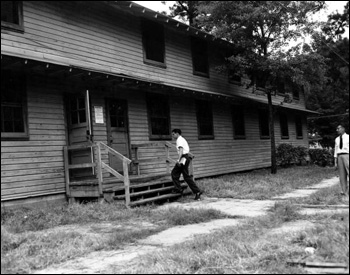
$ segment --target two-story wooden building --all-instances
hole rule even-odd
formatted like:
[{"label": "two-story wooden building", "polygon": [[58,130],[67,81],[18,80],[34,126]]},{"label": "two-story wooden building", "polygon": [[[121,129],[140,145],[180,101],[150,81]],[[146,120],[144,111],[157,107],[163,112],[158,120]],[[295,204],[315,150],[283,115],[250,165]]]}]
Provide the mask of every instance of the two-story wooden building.
[{"label": "two-story wooden building", "polygon": [[[159,161],[165,153],[163,148],[150,145],[157,143],[171,142],[171,128],[180,128],[188,142],[195,157],[194,172],[197,178],[271,166],[269,127],[266,95],[262,92],[253,93],[238,79],[230,79],[227,74],[221,74],[215,68],[222,64],[225,50],[230,47],[229,43],[129,1],[1,1],[1,199],[3,207],[41,201],[66,200],[67,177],[81,177],[94,172],[95,167],[88,165],[67,173],[67,166],[92,161],[96,156],[91,148],[70,152],[68,161],[64,148],[74,145],[102,142],[134,162],[130,165],[142,175],[156,175],[166,173],[167,163]],[[307,146],[306,110],[303,92],[293,91],[293,102],[284,102],[285,94],[274,95],[276,142]],[[114,155],[103,152],[99,158],[116,171],[124,170],[122,165]],[[143,157],[147,161],[139,162]],[[174,149],[170,154],[176,154]]]}]

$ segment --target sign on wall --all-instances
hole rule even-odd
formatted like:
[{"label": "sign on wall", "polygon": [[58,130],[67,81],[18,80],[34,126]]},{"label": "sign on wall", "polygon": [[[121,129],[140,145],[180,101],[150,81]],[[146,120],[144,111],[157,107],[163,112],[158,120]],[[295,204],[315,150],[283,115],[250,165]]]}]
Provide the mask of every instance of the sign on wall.
[{"label": "sign on wall", "polygon": [[95,122],[97,124],[103,124],[104,122],[103,111],[103,107],[101,106],[94,106]]}]

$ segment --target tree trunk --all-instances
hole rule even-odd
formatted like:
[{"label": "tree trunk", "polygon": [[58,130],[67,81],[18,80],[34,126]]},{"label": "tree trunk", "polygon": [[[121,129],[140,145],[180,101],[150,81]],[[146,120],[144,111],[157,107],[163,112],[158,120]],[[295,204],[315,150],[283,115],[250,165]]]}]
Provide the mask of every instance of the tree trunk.
[{"label": "tree trunk", "polygon": [[269,114],[270,127],[269,128],[270,133],[271,149],[271,174],[275,174],[277,173],[276,156],[275,135],[274,132],[274,112],[272,102],[271,93],[269,90],[267,93],[268,100]]}]

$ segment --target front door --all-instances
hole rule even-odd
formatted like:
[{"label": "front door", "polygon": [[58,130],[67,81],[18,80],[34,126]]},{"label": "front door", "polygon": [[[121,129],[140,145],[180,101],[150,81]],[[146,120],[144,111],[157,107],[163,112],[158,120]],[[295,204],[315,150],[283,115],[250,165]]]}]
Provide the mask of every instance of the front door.
[{"label": "front door", "polygon": [[[67,97],[67,109],[68,129],[68,133],[69,145],[88,145],[90,142],[91,133],[91,129],[89,111],[89,105],[88,90],[86,93],[77,95],[71,95]],[[93,159],[93,153],[91,148],[85,148],[87,149],[71,150],[70,153],[70,164],[76,164],[91,163]],[[72,169],[70,174],[72,178],[90,177],[94,174],[93,168],[80,168],[78,169]]]},{"label": "front door", "polygon": [[[109,138],[108,141],[108,145],[118,152],[125,156],[125,157],[130,158],[129,134],[128,130],[127,101],[120,99],[107,99],[107,105],[108,130],[108,134]],[[123,172],[123,164],[121,160],[110,153],[109,156],[110,166],[115,170],[121,173]]]}]

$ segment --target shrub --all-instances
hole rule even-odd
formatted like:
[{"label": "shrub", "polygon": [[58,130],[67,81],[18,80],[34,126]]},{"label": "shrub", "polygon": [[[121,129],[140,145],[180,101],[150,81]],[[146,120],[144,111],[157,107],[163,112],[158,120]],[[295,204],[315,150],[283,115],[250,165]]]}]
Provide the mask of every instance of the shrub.
[{"label": "shrub", "polygon": [[327,149],[309,149],[309,153],[312,163],[323,167],[328,166],[332,166],[334,163],[334,159],[332,151],[331,151]]},{"label": "shrub", "polygon": [[276,150],[276,154],[277,164],[282,166],[284,167],[288,166],[292,164],[301,164],[305,159],[308,154],[308,150],[307,148],[302,146],[298,146],[296,147],[290,144],[287,144],[283,143],[278,146]]}]

